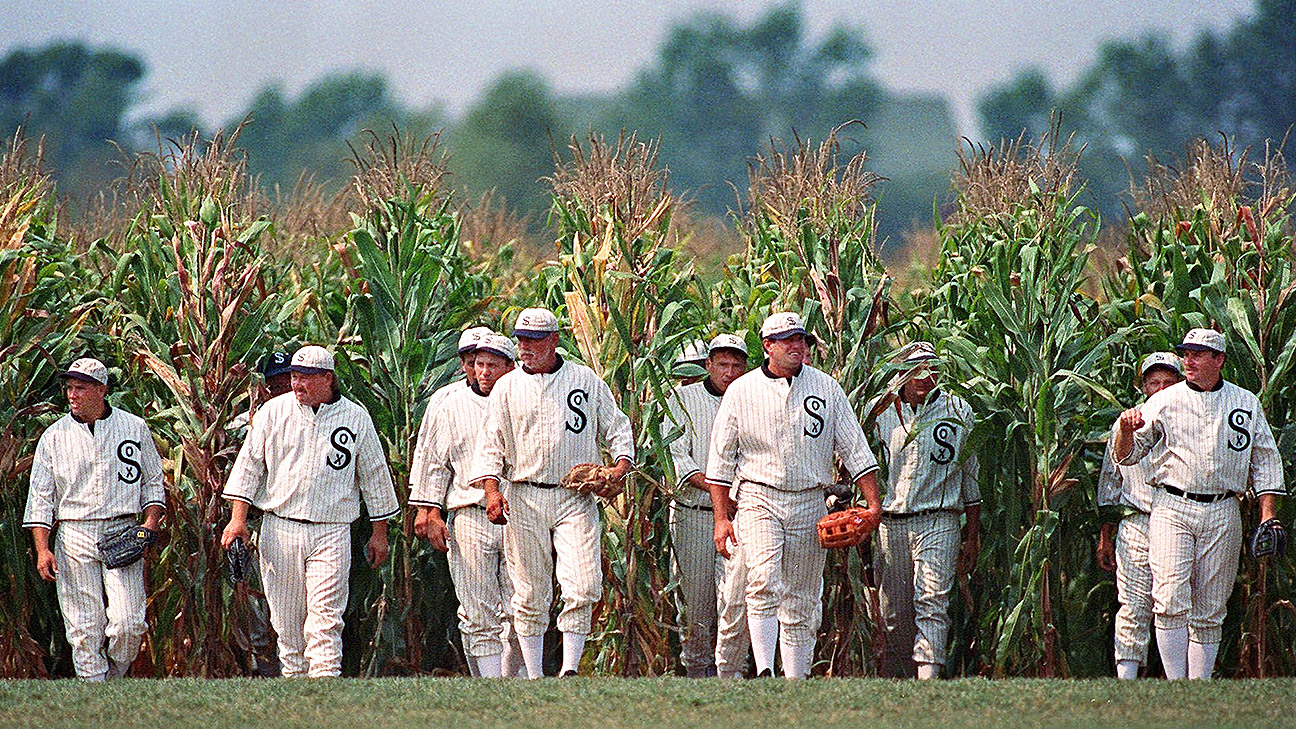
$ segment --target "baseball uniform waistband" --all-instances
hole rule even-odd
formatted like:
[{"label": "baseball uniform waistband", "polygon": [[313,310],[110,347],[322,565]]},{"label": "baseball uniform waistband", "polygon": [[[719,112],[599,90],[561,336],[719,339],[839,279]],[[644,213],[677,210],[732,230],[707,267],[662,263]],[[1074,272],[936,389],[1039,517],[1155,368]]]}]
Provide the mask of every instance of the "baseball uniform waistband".
[{"label": "baseball uniform waistband", "polygon": [[1169,494],[1200,503],[1209,504],[1234,496],[1233,492],[1226,492],[1211,494],[1188,492],[1169,485],[1160,486]]},{"label": "baseball uniform waistband", "polygon": [[541,489],[555,489],[560,487],[560,484],[528,481],[517,481],[513,484],[528,486]]},{"label": "baseball uniform waistband", "polygon": [[309,524],[314,524],[321,523],[298,518],[288,517],[272,512],[266,512],[266,514],[275,518],[296,523]]},{"label": "baseball uniform waistband", "polygon": [[674,505],[678,507],[699,511],[712,512],[714,511],[713,507],[709,505],[698,505],[688,504],[678,500],[674,500]]},{"label": "baseball uniform waistband", "polygon": [[914,518],[932,515],[944,512],[959,513],[949,509],[933,508],[931,509],[926,509],[914,512],[885,512],[881,515],[883,519],[895,521],[902,521]]}]

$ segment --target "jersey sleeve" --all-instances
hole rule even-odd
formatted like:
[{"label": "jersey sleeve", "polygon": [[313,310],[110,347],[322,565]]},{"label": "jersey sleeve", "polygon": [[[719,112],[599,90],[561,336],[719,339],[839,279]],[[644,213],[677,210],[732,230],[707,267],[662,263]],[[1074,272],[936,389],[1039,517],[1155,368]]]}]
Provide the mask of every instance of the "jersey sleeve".
[{"label": "jersey sleeve", "polygon": [[1256,407],[1257,413],[1254,441],[1251,452],[1250,467],[1251,482],[1257,495],[1266,494],[1284,495],[1285,491],[1282,460],[1273,433],[1262,408],[1257,401]]},{"label": "jersey sleeve", "polygon": [[741,392],[734,394],[732,385],[730,390],[722,400],[714,422],[706,465],[705,479],[708,483],[732,487],[735,477],[738,452],[738,437],[737,418],[738,402],[742,396]]},{"label": "jersey sleeve", "polygon": [[478,442],[477,451],[473,459],[469,477],[470,482],[476,482],[489,478],[503,480],[505,462],[504,457],[506,444],[504,430],[508,423],[508,412],[507,386],[501,388],[502,379],[488,398],[485,410],[485,416]]},{"label": "jersey sleeve", "polygon": [[371,418],[366,413],[362,427],[363,437],[359,444],[355,474],[371,522],[383,521],[399,513],[399,505],[387,460]]},{"label": "jersey sleeve", "polygon": [[1113,430],[1106,444],[1097,483],[1097,504],[1100,509],[1118,506],[1123,488],[1123,480],[1113,454],[1115,430],[1120,425],[1116,425]]},{"label": "jersey sleeve", "polygon": [[632,426],[628,417],[618,406],[609,387],[603,380],[596,378],[596,384],[593,389],[598,393],[598,420],[602,438],[606,444],[614,464],[621,459],[633,463],[635,456],[634,436]]},{"label": "jersey sleeve", "polygon": [[166,500],[164,478],[160,454],[157,449],[155,440],[147,426],[142,426],[143,432],[140,439],[141,445],[141,469],[143,474],[141,498],[141,510],[156,505],[166,510]]},{"label": "jersey sleeve", "polygon": [[693,454],[694,428],[691,417],[684,406],[678,391],[672,393],[668,401],[667,416],[662,425],[662,438],[667,438],[678,429],[679,435],[669,443],[669,447],[676,483],[681,484],[694,474],[703,473]]},{"label": "jersey sleeve", "polygon": [[251,504],[259,490],[265,483],[267,472],[265,448],[269,427],[267,423],[271,419],[263,407],[259,417],[252,418],[248,436],[241,447],[221,496],[227,500],[236,500]]},{"label": "jersey sleeve", "polygon": [[429,506],[431,502],[425,503],[423,497],[426,492],[426,469],[431,447],[432,424],[436,416],[437,409],[434,403],[435,393],[429,400],[422,418],[420,424],[411,461],[410,480],[410,495],[409,504],[415,506]]},{"label": "jersey sleeve", "polygon": [[877,460],[869,446],[863,429],[840,385],[836,385],[834,395],[835,402],[834,446],[837,455],[849,474],[852,484],[861,477],[879,468]]},{"label": "jersey sleeve", "polygon": [[420,435],[419,449],[423,456],[417,478],[412,485],[409,503],[415,506],[443,508],[453,474],[450,464],[451,452],[451,440],[455,434],[453,426],[446,422],[446,409],[438,408],[438,412],[433,414],[426,436]]},{"label": "jersey sleeve", "polygon": [[55,488],[52,458],[47,430],[39,439],[30,472],[29,486],[22,526],[26,528],[37,527],[53,528],[54,520],[54,502]]},{"label": "jersey sleeve", "polygon": [[1118,460],[1119,465],[1129,466],[1136,464],[1148,455],[1153,447],[1164,437],[1163,427],[1159,417],[1160,409],[1143,408],[1143,416],[1145,420],[1144,425],[1135,431],[1132,438],[1132,446],[1130,451],[1125,457]]}]

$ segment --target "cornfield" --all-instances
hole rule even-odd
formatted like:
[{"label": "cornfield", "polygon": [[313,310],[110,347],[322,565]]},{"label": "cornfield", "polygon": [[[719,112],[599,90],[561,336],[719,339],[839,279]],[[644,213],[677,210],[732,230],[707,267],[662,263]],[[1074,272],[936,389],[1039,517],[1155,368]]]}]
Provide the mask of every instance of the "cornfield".
[{"label": "cornfield", "polygon": [[[920,270],[891,271],[875,253],[876,177],[864,155],[842,159],[837,131],[820,142],[773,143],[750,163],[750,188],[732,222],[742,246],[717,273],[698,271],[690,258],[688,204],[672,190],[653,141],[576,137],[556,155],[550,217],[554,256],[532,264],[513,254],[525,226],[487,199],[468,205],[453,198],[436,140],[369,134],[354,152],[355,177],[337,197],[305,179],[291,196],[273,200],[256,187],[234,136],[173,141],[133,160],[130,175],[93,217],[72,228],[60,223],[54,189],[41,168],[39,146],[17,135],[3,146],[0,167],[0,558],[7,569],[0,607],[0,677],[46,677],[72,674],[54,589],[34,572],[30,537],[19,527],[37,435],[65,410],[56,375],[74,356],[91,355],[108,362],[117,385],[111,401],[147,418],[163,455],[169,507],[161,546],[148,568],[150,634],[133,671],[138,676],[233,676],[251,673],[250,592],[224,580],[218,534],[227,517],[220,491],[238,446],[234,419],[265,397],[253,365],[265,352],[319,342],[336,350],[342,390],[372,413],[403,500],[415,438],[429,394],[455,376],[457,332],[480,323],[507,332],[519,308],[546,304],[566,323],[562,351],[603,375],[634,424],[639,461],[622,496],[603,505],[605,589],[586,662],[590,672],[643,677],[677,672],[678,632],[666,521],[673,475],[665,401],[681,371],[671,363],[684,343],[738,330],[757,352],[756,326],[773,310],[798,310],[821,341],[813,362],[839,379],[867,426],[866,403],[904,380],[892,357],[914,338],[935,342],[946,362],[942,385],[974,404],[983,496],[982,549],[975,569],[958,577],[949,671],[955,675],[1072,677],[1110,675],[1115,584],[1093,557],[1099,522],[1094,488],[1106,433],[1120,410],[1135,403],[1134,365],[1143,353],[1169,348],[1188,327],[1215,326],[1229,338],[1225,377],[1260,394],[1291,474],[1296,456],[1296,264],[1293,187],[1282,155],[1269,149],[1255,162],[1248,153],[1199,140],[1173,163],[1149,159],[1146,178],[1132,185],[1129,220],[1107,226],[1079,203],[1078,150],[1057,138],[963,149],[951,211],[935,225],[936,263]],[[413,537],[409,514],[391,531],[391,558],[375,570],[356,559],[344,635],[345,673],[368,676],[464,672],[446,558]],[[1236,677],[1296,675],[1296,556],[1261,564],[1246,559],[1230,603],[1219,670]],[[830,557],[815,672],[832,676],[878,673],[877,598],[867,547]],[[1257,508],[1247,501],[1244,521],[1253,525]],[[355,524],[358,545],[369,526]]]}]

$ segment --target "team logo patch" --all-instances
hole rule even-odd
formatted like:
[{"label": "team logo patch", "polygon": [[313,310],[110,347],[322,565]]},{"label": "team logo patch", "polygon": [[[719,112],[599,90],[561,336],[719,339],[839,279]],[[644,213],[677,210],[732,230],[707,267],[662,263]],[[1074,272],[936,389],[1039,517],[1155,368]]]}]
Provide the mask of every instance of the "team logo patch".
[{"label": "team logo patch", "polygon": [[1228,426],[1234,433],[1229,439],[1227,444],[1230,450],[1237,452],[1243,452],[1251,445],[1252,437],[1249,430],[1252,417],[1252,411],[1238,408],[1229,413],[1227,422]]},{"label": "team logo patch", "polygon": [[582,389],[574,389],[567,395],[567,406],[571,412],[564,425],[565,429],[576,434],[583,433],[588,423],[588,419],[584,409],[588,399],[588,392]]},{"label": "team logo patch", "polygon": [[803,431],[805,435],[811,438],[817,438],[823,433],[825,424],[824,415],[826,404],[822,398],[811,394],[803,400],[803,408],[809,419]]},{"label": "team logo patch", "polygon": [[957,436],[957,428],[954,424],[947,422],[939,422],[933,427],[932,437],[937,449],[930,457],[933,462],[942,465],[950,464],[953,460],[956,452],[953,441]]},{"label": "team logo patch", "polygon": [[330,437],[330,441],[335,451],[327,457],[326,462],[329,467],[338,471],[345,469],[353,460],[353,455],[350,447],[355,443],[356,433],[348,427],[340,426],[333,431]]},{"label": "team logo patch", "polygon": [[117,474],[118,480],[126,484],[134,484],[140,481],[141,475],[141,466],[138,459],[141,446],[140,441],[128,440],[123,440],[116,449],[117,456],[122,465],[122,469]]}]

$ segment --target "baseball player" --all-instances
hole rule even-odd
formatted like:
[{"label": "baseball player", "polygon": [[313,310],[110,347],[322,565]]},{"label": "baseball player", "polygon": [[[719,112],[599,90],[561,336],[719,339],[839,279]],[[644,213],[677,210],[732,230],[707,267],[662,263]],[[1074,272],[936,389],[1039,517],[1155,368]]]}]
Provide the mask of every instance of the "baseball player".
[{"label": "baseball player", "polygon": [[422,470],[414,472],[409,503],[417,508],[416,533],[432,542],[434,548],[446,553],[459,604],[460,630],[473,675],[488,678],[516,675],[521,665],[520,651],[512,632],[510,606],[513,592],[504,561],[503,526],[490,523],[485,514],[486,498],[482,489],[468,483],[468,471],[477,448],[488,397],[499,378],[514,368],[515,349],[511,339],[491,333],[478,340],[474,354],[475,382],[468,388],[458,388],[440,401],[427,430],[429,437],[418,442]]},{"label": "baseball player", "polygon": [[[709,343],[703,364],[708,376],[703,380],[677,388],[668,401],[669,417],[662,425],[664,437],[676,436],[669,445],[677,485],[668,515],[672,546],[672,567],[681,588],[679,609],[682,619],[681,660],[690,679],[717,676],[717,614],[719,610],[719,589],[725,573],[726,560],[715,550],[713,510],[709,487],[705,481],[705,469],[714,419],[724,393],[735,379],[746,372],[748,355],[745,341],[738,335],[720,334]],[[745,647],[734,640],[738,649],[745,653]],[[728,673],[742,668],[725,666]]]},{"label": "baseball player", "polygon": [[[1097,500],[1100,511],[1112,517],[1102,523],[1096,556],[1101,569],[1115,571],[1119,609],[1116,616],[1114,647],[1117,675],[1121,679],[1136,679],[1141,666],[1145,665],[1152,624],[1152,575],[1148,560],[1149,516],[1154,496],[1154,469],[1148,457],[1131,466],[1121,466],[1114,461],[1110,440],[1104,455],[1097,488]],[[1146,398],[1182,380],[1182,365],[1173,352],[1158,352],[1146,356],[1140,366],[1140,386]]]},{"label": "baseball player", "polygon": [[875,553],[881,577],[880,598],[885,635],[884,668],[890,676],[915,676],[922,680],[938,678],[945,661],[949,625],[948,608],[958,564],[973,565],[979,548],[980,494],[977,482],[978,459],[964,448],[974,420],[970,405],[962,399],[938,388],[937,353],[929,342],[916,342],[908,347],[901,363],[909,369],[909,379],[889,402],[874,399],[868,410],[879,410],[875,423],[887,469],[887,487]]},{"label": "baseball player", "polygon": [[782,655],[784,675],[791,680],[808,677],[822,611],[821,600],[826,553],[818,544],[816,524],[826,513],[824,486],[833,483],[837,456],[863,494],[872,517],[880,519],[881,507],[876,480],[877,463],[866,442],[865,435],[839,383],[806,363],[813,340],[796,313],[778,313],[766,318],[761,330],[765,364],[732,382],[717,412],[707,464],[706,481],[721,488],[712,488],[713,497],[734,485],[738,486],[736,525],[720,510],[714,512],[717,550],[736,537],[747,565],[746,604],[754,658],[759,676],[772,676],[776,643]]},{"label": "baseball player", "polygon": [[563,635],[561,676],[576,675],[591,624],[593,606],[602,594],[599,510],[594,496],[559,487],[561,480],[576,464],[602,462],[601,447],[606,448],[614,464],[610,477],[622,485],[635,457],[631,422],[617,406],[609,387],[588,367],[565,360],[555,352],[559,339],[557,318],[549,309],[533,308],[520,313],[514,332],[523,366],[499,378],[487,403],[485,421],[471,480],[485,491],[488,516],[493,523],[508,523],[504,536],[505,559],[513,586],[513,620],[529,678],[542,678],[543,635],[547,627],[555,576],[561,588],[563,607],[556,624]]},{"label": "baseball player", "polygon": [[1140,407],[1123,412],[1111,446],[1117,463],[1131,467],[1150,455],[1156,489],[1149,518],[1149,562],[1153,578],[1153,612],[1158,647],[1167,678],[1208,678],[1212,675],[1228,599],[1233,590],[1241,546],[1240,497],[1251,484],[1259,500],[1262,522],[1275,517],[1278,497],[1284,490],[1281,459],[1260,403],[1254,394],[1222,379],[1220,372],[1227,354],[1224,335],[1208,329],[1192,329],[1177,348],[1182,358],[1185,380],[1155,393]]},{"label": "baseball player", "polygon": [[61,374],[70,412],[45,430],[37,443],[22,526],[32,529],[38,574],[47,581],[54,581],[77,676],[89,682],[124,676],[138,653],[146,630],[144,560],[111,570],[101,562],[97,544],[105,535],[136,527],[141,511],[144,516],[143,527],[156,533],[165,505],[161,462],[151,432],[141,418],[107,404],[108,368],[98,359],[81,358]]},{"label": "baseball player", "polygon": [[687,343],[682,349],[674,361],[673,366],[683,385],[693,384],[702,380],[706,376],[694,375],[679,376],[679,372],[685,365],[693,365],[704,368],[708,353],[708,347],[706,342],[701,340],[695,340]]},{"label": "baseball player", "polygon": [[231,502],[231,518],[222,535],[222,546],[228,548],[236,537],[248,541],[247,513],[253,504],[264,512],[258,548],[259,564],[272,624],[277,634],[283,676],[327,677],[340,675],[343,617],[348,598],[351,555],[350,523],[359,518],[361,498],[372,520],[372,534],[365,551],[371,566],[387,559],[387,520],[400,511],[386,460],[369,414],[359,405],[341,395],[334,371],[334,356],[321,346],[308,345],[295,352],[291,364],[293,392],[269,400],[258,411],[222,495]]}]

